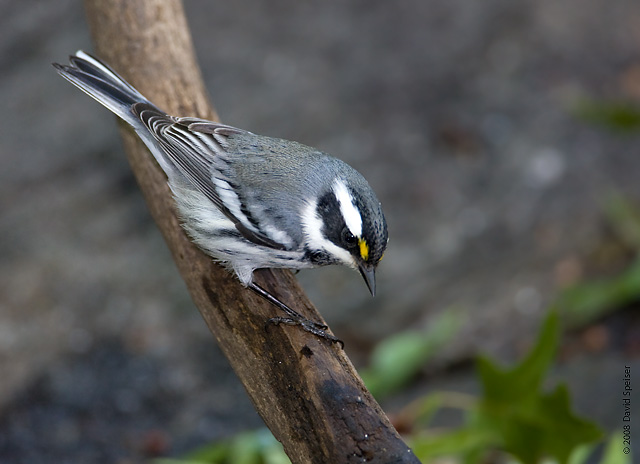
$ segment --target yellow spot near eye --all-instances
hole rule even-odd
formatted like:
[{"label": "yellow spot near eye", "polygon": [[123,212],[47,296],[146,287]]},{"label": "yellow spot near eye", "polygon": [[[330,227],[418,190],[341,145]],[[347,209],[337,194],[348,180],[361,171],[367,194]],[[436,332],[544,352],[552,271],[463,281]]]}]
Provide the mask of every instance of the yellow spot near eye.
[{"label": "yellow spot near eye", "polygon": [[365,261],[367,261],[369,256],[369,247],[365,240],[361,238],[359,240],[359,245],[361,258]]}]

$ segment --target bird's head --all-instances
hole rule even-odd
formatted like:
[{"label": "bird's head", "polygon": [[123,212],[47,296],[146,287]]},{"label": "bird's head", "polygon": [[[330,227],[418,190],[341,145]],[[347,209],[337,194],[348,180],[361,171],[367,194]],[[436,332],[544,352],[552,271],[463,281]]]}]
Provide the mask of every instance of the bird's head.
[{"label": "bird's head", "polygon": [[337,177],[316,199],[308,202],[302,216],[306,240],[306,247],[319,264],[343,264],[358,270],[363,277],[372,295],[375,295],[375,272],[387,246],[388,236],[386,221],[379,201],[366,181],[354,170],[349,176]]}]

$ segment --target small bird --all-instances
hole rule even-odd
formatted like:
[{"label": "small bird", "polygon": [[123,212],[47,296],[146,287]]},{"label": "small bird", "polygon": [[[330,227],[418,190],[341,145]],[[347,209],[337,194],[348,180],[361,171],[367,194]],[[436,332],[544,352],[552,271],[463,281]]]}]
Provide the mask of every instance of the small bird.
[{"label": "small bird", "polygon": [[326,332],[326,326],[307,319],[253,282],[253,270],[261,268],[301,269],[334,264],[341,264],[359,270],[371,293],[375,296],[375,271],[388,243],[387,225],[380,202],[363,176],[344,162],[318,150],[296,142],[263,136],[230,126],[198,118],[171,116],[159,109],[101,60],[79,50],[70,60],[70,65],[52,64],[60,75],[131,125],[166,174],[183,227],[194,243],[206,253],[235,273],[241,282],[285,312],[288,316],[273,318],[272,322],[298,325],[310,332],[334,342],[341,342]]}]

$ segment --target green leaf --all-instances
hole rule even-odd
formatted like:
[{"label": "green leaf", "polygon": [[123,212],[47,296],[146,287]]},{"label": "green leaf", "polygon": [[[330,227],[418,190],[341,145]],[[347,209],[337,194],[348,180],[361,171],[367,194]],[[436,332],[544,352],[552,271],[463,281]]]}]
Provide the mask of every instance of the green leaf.
[{"label": "green leaf", "polygon": [[458,330],[460,323],[459,317],[450,310],[445,312],[438,318],[424,331],[408,331],[389,337],[378,344],[372,353],[369,367],[361,370],[361,375],[372,394],[378,398],[382,397],[396,391],[407,383],[443,345],[451,339]]},{"label": "green leaf", "polygon": [[638,258],[628,267],[613,277],[583,282],[572,286],[561,292],[553,305],[554,309],[560,313],[566,327],[580,327],[589,323],[609,312],[640,299],[640,210],[620,193],[609,193],[605,203],[605,212],[622,245],[638,252]]},{"label": "green leaf", "polygon": [[223,461],[204,461],[187,459],[177,458],[156,458],[151,461],[155,464],[216,464]]},{"label": "green leaf", "polygon": [[285,452],[281,443],[277,441],[269,429],[265,427],[266,428],[259,429],[254,432],[256,435],[260,444],[261,454],[263,460],[263,464],[292,464]]},{"label": "green leaf", "polygon": [[545,456],[552,456],[562,463],[566,463],[573,450],[581,444],[597,441],[602,435],[599,429],[592,423],[576,416],[571,410],[569,393],[565,385],[560,385],[552,393],[540,395],[536,401],[519,409],[516,414],[515,424],[521,424],[522,428],[514,427],[509,427],[505,430],[506,434],[505,449],[511,452],[525,462],[535,463]]},{"label": "green leaf", "polygon": [[596,446],[595,444],[587,444],[585,445],[580,445],[574,449],[569,457],[567,464],[585,464],[594,450]]},{"label": "green leaf", "polygon": [[536,345],[522,362],[511,369],[503,369],[486,357],[479,357],[478,362],[478,369],[484,393],[484,400],[489,402],[494,401],[502,402],[515,401],[522,401],[536,395],[544,377],[554,357],[558,341],[559,328],[558,315],[552,311],[544,323]]},{"label": "green leaf", "polygon": [[184,458],[167,460],[163,459],[154,460],[155,464],[224,464],[229,454],[231,440],[223,440],[215,443],[208,444],[188,453]]},{"label": "green leaf", "polygon": [[612,101],[589,99],[582,99],[573,107],[573,112],[578,118],[595,125],[620,132],[630,132],[640,130],[640,108],[636,105],[630,102],[624,101]]},{"label": "green leaf", "polygon": [[255,433],[248,432],[236,436],[232,441],[227,462],[235,464],[261,464],[261,448],[259,439]]},{"label": "green leaf", "polygon": [[427,435],[415,437],[407,441],[409,445],[418,459],[424,462],[429,462],[434,458],[441,456],[460,455],[476,455],[486,453],[497,441],[494,431],[487,429],[481,429],[471,426],[464,426],[450,433],[435,435]]},{"label": "green leaf", "polygon": [[605,313],[640,299],[640,257],[628,268],[616,277],[578,284],[567,289],[562,292],[553,306],[555,310],[562,314],[564,320],[569,327],[580,326],[592,321]]},{"label": "green leaf", "polygon": [[621,430],[618,430],[612,434],[604,450],[600,464],[632,464],[632,454],[625,454],[622,452],[623,444],[623,434]]},{"label": "green leaf", "polygon": [[255,431],[243,432],[231,438],[203,446],[191,452],[182,459],[169,459],[165,458],[153,460],[154,464],[290,464],[290,461],[284,452],[282,446],[266,427]]},{"label": "green leaf", "polygon": [[598,428],[590,422],[578,417],[571,412],[569,393],[565,386],[560,385],[551,393],[541,392],[542,382],[554,355],[558,341],[558,315],[552,311],[545,321],[536,345],[521,363],[510,369],[500,368],[491,361],[485,358],[479,360],[478,366],[484,393],[478,413],[474,418],[474,425],[480,429],[493,431],[499,438],[499,446],[526,464],[535,464],[545,457],[549,456],[565,464],[573,450],[579,445],[592,442],[600,438],[601,434]]}]

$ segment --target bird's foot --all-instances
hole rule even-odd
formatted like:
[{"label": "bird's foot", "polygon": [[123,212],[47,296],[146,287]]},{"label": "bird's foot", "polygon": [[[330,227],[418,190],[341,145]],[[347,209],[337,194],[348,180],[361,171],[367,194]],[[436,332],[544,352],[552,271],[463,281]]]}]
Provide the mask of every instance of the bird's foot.
[{"label": "bird's foot", "polygon": [[316,336],[324,339],[332,343],[340,344],[341,348],[344,349],[344,342],[333,335],[327,332],[328,326],[316,322],[308,319],[300,315],[300,317],[275,317],[268,319],[267,324],[272,324],[277,325],[282,324],[295,326],[299,326],[304,330]]},{"label": "bird's foot", "polygon": [[277,325],[282,324],[299,326],[304,330],[317,336],[333,343],[339,343],[344,349],[344,342],[326,331],[328,326],[308,319],[282,302],[266,290],[254,283],[250,283],[249,288],[283,311],[288,317],[275,317],[268,320],[268,323]]}]

